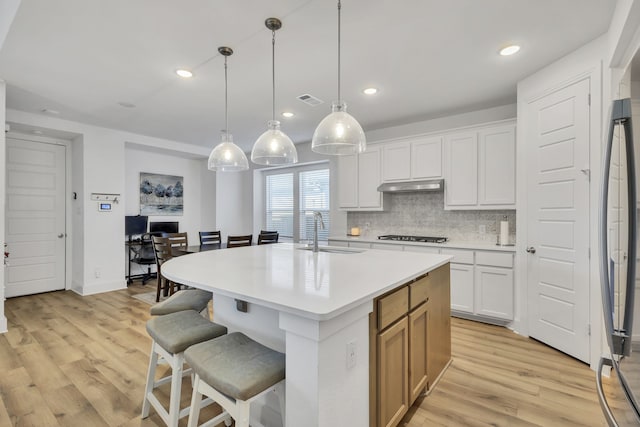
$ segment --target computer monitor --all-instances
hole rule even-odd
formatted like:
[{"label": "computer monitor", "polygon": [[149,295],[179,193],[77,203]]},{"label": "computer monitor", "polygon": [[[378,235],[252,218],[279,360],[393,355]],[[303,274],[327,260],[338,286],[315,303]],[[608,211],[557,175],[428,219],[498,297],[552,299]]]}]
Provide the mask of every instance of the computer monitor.
[{"label": "computer monitor", "polygon": [[149,232],[152,233],[156,232],[175,233],[179,233],[179,222],[151,222],[149,226]]},{"label": "computer monitor", "polygon": [[143,234],[147,232],[148,216],[125,216],[125,235],[130,236]]}]

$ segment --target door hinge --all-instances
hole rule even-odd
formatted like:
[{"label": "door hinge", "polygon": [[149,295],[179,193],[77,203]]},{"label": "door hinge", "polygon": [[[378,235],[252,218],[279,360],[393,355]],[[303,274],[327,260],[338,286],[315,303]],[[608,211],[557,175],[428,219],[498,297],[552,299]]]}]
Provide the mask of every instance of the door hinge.
[{"label": "door hinge", "polygon": [[588,251],[588,259],[592,258],[591,257],[591,250],[589,246]]},{"label": "door hinge", "polygon": [[589,323],[587,326],[587,335],[590,336],[591,336],[591,326]]},{"label": "door hinge", "polygon": [[587,101],[589,102],[587,102],[590,107],[591,103],[591,94],[588,94],[588,98]]}]

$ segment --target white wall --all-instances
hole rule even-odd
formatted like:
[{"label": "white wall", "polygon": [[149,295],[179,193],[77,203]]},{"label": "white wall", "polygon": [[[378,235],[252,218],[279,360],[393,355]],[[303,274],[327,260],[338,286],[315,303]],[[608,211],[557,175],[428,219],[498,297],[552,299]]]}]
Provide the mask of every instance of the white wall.
[{"label": "white wall", "polygon": [[[2,165],[2,173],[0,173],[0,210],[2,218],[0,221],[0,239],[4,246],[5,226],[4,214],[5,208],[5,169],[4,171],[6,142],[4,128],[0,131],[0,165]],[[0,332],[7,332],[7,320],[4,313],[4,302],[5,298],[4,283],[4,267],[0,269]],[[0,79],[0,122],[3,126],[5,122],[6,108],[6,85],[4,81]]]},{"label": "white wall", "polygon": [[125,151],[124,199],[124,215],[138,215],[140,211],[140,194],[139,190],[140,172],[144,172],[179,176],[183,176],[184,192],[184,211],[182,216],[149,216],[149,222],[158,221],[179,221],[180,232],[188,232],[189,244],[198,244],[198,232],[202,230],[203,224],[202,220],[203,212],[202,205],[210,206],[210,203],[202,203],[215,198],[215,186],[203,187],[214,183],[206,175],[215,176],[215,174],[204,169],[205,159],[195,159],[179,158],[173,155],[163,154],[126,146]]}]

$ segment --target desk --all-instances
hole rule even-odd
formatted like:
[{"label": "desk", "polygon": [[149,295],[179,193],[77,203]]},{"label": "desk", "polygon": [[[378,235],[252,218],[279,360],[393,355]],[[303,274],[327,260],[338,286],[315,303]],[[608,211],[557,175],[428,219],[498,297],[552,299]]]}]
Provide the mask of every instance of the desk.
[{"label": "desk", "polygon": [[[369,318],[375,298],[450,261],[450,256],[420,253],[323,247],[326,251],[315,253],[295,244],[280,243],[272,245],[259,245],[220,251],[209,251],[169,260],[162,267],[163,275],[172,281],[213,292],[214,321],[229,328],[229,332],[240,331],[267,346],[286,353],[286,425],[312,427],[346,426],[369,427]],[[235,298],[249,302],[248,312],[237,312]],[[356,354],[352,367],[345,363],[347,347]],[[254,412],[252,404],[252,415],[260,415],[259,407]]]}]

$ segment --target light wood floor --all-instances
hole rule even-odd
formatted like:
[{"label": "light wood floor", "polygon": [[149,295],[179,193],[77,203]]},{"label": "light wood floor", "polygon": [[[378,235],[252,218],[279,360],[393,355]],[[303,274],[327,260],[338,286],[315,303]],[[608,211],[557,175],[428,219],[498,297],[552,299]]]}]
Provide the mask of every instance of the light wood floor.
[{"label": "light wood floor", "polygon": [[[149,305],[131,297],[135,293],[151,291],[153,287],[134,284],[125,290],[82,298],[69,290],[7,300],[5,307],[10,332],[0,336],[0,426],[162,426],[162,422],[152,409],[149,419],[140,420],[140,412],[150,344],[144,325],[149,316]],[[411,427],[445,426],[605,426],[596,397],[594,374],[587,366],[533,340],[520,337],[506,329],[458,319],[452,321],[453,362],[432,394],[417,402],[400,425]],[[186,380],[183,389],[183,404],[188,404],[190,391]],[[215,409],[202,413],[202,421]]]}]

